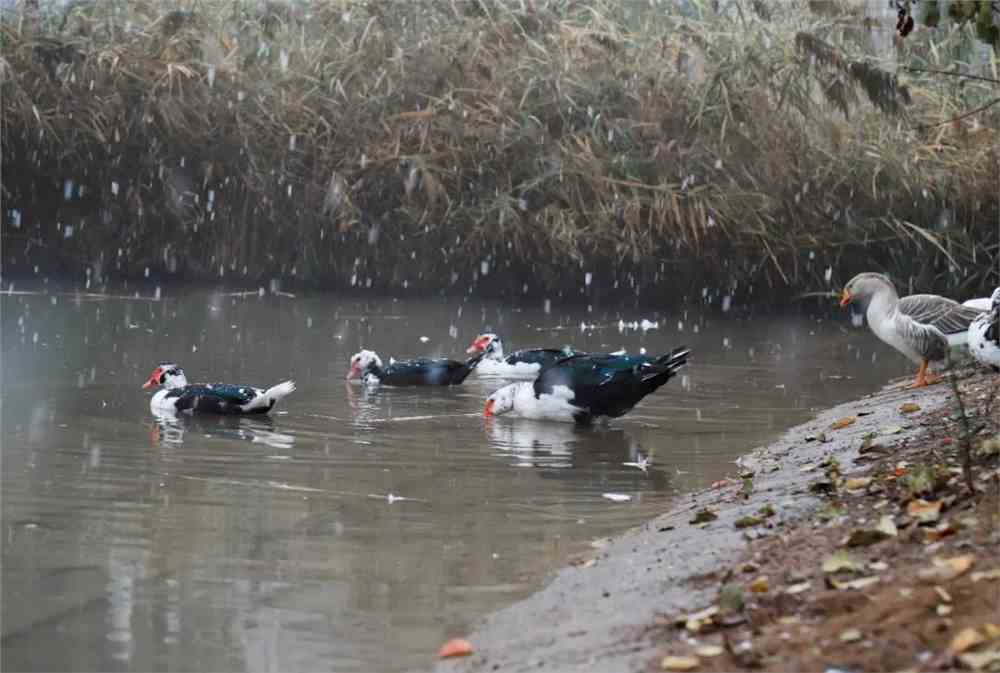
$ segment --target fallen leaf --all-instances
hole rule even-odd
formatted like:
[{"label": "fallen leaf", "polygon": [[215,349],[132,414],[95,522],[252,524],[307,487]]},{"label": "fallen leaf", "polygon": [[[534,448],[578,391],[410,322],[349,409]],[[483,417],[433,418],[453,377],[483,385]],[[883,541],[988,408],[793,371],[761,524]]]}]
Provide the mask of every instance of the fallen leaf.
[{"label": "fallen leaf", "polygon": [[440,659],[460,656],[466,656],[472,654],[473,648],[470,642],[464,639],[459,638],[455,638],[444,643],[439,650],[438,655]]},{"label": "fallen leaf", "polygon": [[880,582],[880,577],[876,576],[870,576],[847,581],[841,581],[831,577],[827,578],[827,582],[834,588],[840,590],[861,590]]},{"label": "fallen leaf", "polygon": [[696,649],[696,653],[699,657],[712,658],[723,654],[724,650],[721,646],[715,645],[705,645]]},{"label": "fallen leaf", "polygon": [[796,584],[790,585],[785,588],[785,593],[792,594],[797,594],[806,591],[811,587],[811,583],[808,581],[804,581]]},{"label": "fallen leaf", "polygon": [[949,615],[953,612],[952,606],[947,604],[938,604],[935,611],[939,617],[945,617]]},{"label": "fallen leaf", "polygon": [[602,497],[610,500],[614,502],[626,502],[631,500],[632,496],[627,494],[613,493],[603,493]]},{"label": "fallen leaf", "polygon": [[957,529],[948,522],[943,522],[933,528],[923,528],[923,542],[926,544],[932,543],[956,533]]},{"label": "fallen leaf", "polygon": [[689,671],[695,669],[700,665],[700,661],[697,657],[687,656],[675,656],[672,655],[664,657],[661,661],[661,666],[662,670],[673,671]]},{"label": "fallen leaf", "polygon": [[715,520],[719,517],[715,513],[707,509],[702,509],[697,512],[694,517],[689,523],[693,525],[710,522]]},{"label": "fallen leaf", "polygon": [[830,429],[835,430],[843,429],[852,425],[856,422],[856,417],[844,417],[831,424]]},{"label": "fallen leaf", "polygon": [[758,515],[763,518],[766,518],[774,516],[777,513],[771,504],[766,504],[758,510]]},{"label": "fallen leaf", "polygon": [[954,636],[949,646],[949,652],[953,655],[959,654],[986,641],[985,636],[977,629],[970,627],[966,627]]},{"label": "fallen leaf", "polygon": [[984,580],[990,581],[1000,579],[1000,567],[992,570],[987,571],[975,572],[971,574],[971,578],[972,582],[978,582]]},{"label": "fallen leaf", "polygon": [[713,618],[718,614],[719,610],[718,606],[713,605],[702,610],[679,618],[677,623],[687,629],[688,631],[697,632],[704,626],[713,622]]},{"label": "fallen leaf", "polygon": [[936,594],[940,597],[942,601],[948,603],[952,602],[952,597],[944,588],[940,586],[936,586],[935,589]]},{"label": "fallen leaf", "polygon": [[942,501],[926,501],[922,499],[915,499],[910,501],[907,507],[907,514],[916,519],[920,524],[929,523],[936,523],[939,519],[942,506]]},{"label": "fallen leaf", "polygon": [[828,479],[824,479],[811,483],[808,489],[811,493],[820,494],[827,494],[835,492],[837,488],[836,483]]},{"label": "fallen leaf", "polygon": [[851,628],[853,629],[848,629],[842,632],[839,637],[840,641],[846,643],[855,642],[862,639],[862,635],[859,629]]},{"label": "fallen leaf", "polygon": [[964,555],[947,559],[934,558],[932,567],[923,569],[918,572],[918,576],[922,581],[934,583],[946,582],[954,579],[968,571],[972,566],[976,558],[971,555]]},{"label": "fallen leaf", "polygon": [[887,515],[883,515],[874,529],[856,529],[850,533],[844,544],[848,547],[867,546],[898,535],[898,531],[891,516]]},{"label": "fallen leaf", "polygon": [[874,561],[869,563],[867,567],[871,570],[880,572],[888,569],[889,565],[882,561]]},{"label": "fallen leaf", "polygon": [[745,516],[735,521],[734,526],[738,529],[740,529],[760,525],[764,520],[756,516]]},{"label": "fallen leaf", "polygon": [[848,479],[844,482],[844,486],[847,490],[852,491],[864,489],[868,487],[872,483],[873,479],[870,477],[862,477],[858,478],[852,478]]},{"label": "fallen leaf", "polygon": [[891,515],[882,515],[875,529],[893,537],[898,535],[898,530]]},{"label": "fallen leaf", "polygon": [[962,664],[974,670],[980,670],[992,666],[995,662],[1000,661],[1000,649],[995,649],[963,654],[958,657]]},{"label": "fallen leaf", "polygon": [[846,551],[841,550],[828,557],[822,564],[822,569],[824,573],[831,574],[846,570],[852,572],[858,572],[859,568]]},{"label": "fallen leaf", "polygon": [[886,428],[882,430],[880,434],[885,435],[898,434],[903,431],[903,426],[891,426]]},{"label": "fallen leaf", "polygon": [[768,577],[764,576],[760,576],[751,582],[748,588],[751,593],[766,593],[769,589]]},{"label": "fallen leaf", "polygon": [[898,412],[905,414],[913,413],[917,412],[921,410],[921,408],[917,403],[908,402],[901,405]]}]

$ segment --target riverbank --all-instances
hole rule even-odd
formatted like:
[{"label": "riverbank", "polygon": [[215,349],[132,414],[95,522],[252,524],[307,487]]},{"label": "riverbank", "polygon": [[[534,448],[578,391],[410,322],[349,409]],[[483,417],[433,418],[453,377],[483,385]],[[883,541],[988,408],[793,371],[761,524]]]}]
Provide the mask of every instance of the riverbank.
[{"label": "riverbank", "polygon": [[541,670],[635,671],[646,670],[940,670],[954,667],[981,668],[999,660],[1000,582],[996,552],[1000,546],[997,493],[1000,486],[995,439],[997,430],[994,375],[959,373],[961,391],[973,432],[975,497],[969,494],[957,458],[962,430],[951,386],[941,384],[917,391],[892,388],[833,408],[741,459],[732,479],[682,499],[670,512],[614,540],[559,572],[551,584],[530,598],[493,615],[468,637],[474,652],[467,658],[441,662],[438,671]]}]

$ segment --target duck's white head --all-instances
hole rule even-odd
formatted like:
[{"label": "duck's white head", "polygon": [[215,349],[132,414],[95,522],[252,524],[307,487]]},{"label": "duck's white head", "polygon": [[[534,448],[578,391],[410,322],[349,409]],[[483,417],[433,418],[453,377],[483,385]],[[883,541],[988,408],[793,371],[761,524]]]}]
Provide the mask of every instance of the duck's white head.
[{"label": "duck's white head", "polygon": [[888,292],[891,297],[898,297],[895,287],[890,279],[886,275],[869,272],[865,272],[857,275],[848,282],[843,289],[840,301],[840,306],[845,307],[853,303],[859,304],[864,311],[873,298],[878,294]]},{"label": "duck's white head", "polygon": [[513,410],[516,394],[520,384],[514,383],[505,386],[497,390],[488,397],[485,404],[484,412],[484,416],[488,418],[492,416],[500,416]]},{"label": "duck's white head", "polygon": [[478,354],[483,353],[485,358],[496,360],[502,360],[504,354],[502,341],[496,334],[490,333],[484,333],[476,337],[468,348],[466,352],[470,354]]},{"label": "duck's white head", "polygon": [[373,351],[367,350],[362,350],[350,358],[350,368],[345,379],[350,380],[361,377],[369,373],[372,368],[382,368],[382,362],[378,355]]},{"label": "duck's white head", "polygon": [[162,362],[152,372],[149,378],[142,386],[145,389],[158,385],[168,389],[181,388],[187,386],[188,382],[183,371],[177,364],[170,362]]},{"label": "duck's white head", "polygon": [[991,307],[994,312],[1000,312],[1000,287],[997,287],[993,292],[991,296]]}]

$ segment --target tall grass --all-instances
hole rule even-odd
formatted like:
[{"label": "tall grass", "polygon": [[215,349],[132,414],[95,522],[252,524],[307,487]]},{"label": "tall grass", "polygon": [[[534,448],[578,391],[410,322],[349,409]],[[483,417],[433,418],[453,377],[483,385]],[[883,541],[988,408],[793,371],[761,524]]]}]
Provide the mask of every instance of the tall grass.
[{"label": "tall grass", "polygon": [[[8,270],[22,259],[75,273],[193,276],[260,279],[278,276],[327,285],[430,289],[474,287],[492,292],[577,288],[585,272],[594,273],[594,288],[662,294],[664,301],[711,287],[770,297],[830,287],[859,270],[882,269],[919,287],[972,293],[997,282],[997,108],[957,122],[946,121],[996,95],[993,83],[897,70],[897,64],[950,69],[971,28],[919,30],[890,55],[872,53],[870,24],[853,3],[802,1],[781,5],[743,1],[624,4],[601,0],[445,0],[296,3],[207,0],[172,9],[158,3],[74,2],[66,12],[37,16],[25,8],[2,23],[3,248]],[[993,64],[958,66],[988,76]]]}]

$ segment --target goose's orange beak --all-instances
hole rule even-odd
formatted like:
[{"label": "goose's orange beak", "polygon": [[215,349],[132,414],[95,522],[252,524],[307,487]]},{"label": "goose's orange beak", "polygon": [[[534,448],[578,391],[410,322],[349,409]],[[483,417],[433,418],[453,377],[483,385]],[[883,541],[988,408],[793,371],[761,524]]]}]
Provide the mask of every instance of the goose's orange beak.
[{"label": "goose's orange beak", "polygon": [[852,296],[848,290],[844,288],[841,295],[840,301],[839,303],[841,307],[847,307],[851,302]]},{"label": "goose's orange beak", "polygon": [[487,399],[484,410],[484,416],[488,418],[493,416],[493,409],[495,402],[491,399]]}]

